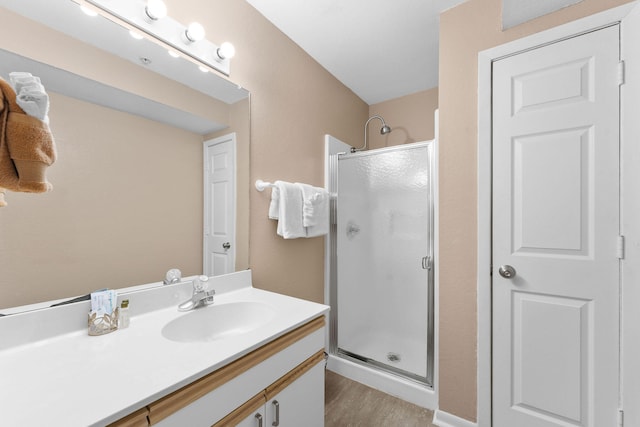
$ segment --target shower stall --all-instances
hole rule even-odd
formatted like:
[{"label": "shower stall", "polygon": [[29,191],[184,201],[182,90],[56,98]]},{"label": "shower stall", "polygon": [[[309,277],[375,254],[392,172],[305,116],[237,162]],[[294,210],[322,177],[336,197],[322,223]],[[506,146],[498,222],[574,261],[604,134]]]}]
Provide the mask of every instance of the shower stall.
[{"label": "shower stall", "polygon": [[327,185],[332,195],[332,228],[327,243],[327,276],[326,297],[331,306],[329,346],[329,369],[424,407],[435,407],[434,380],[434,160],[434,141],[352,153],[345,144],[327,135]]}]

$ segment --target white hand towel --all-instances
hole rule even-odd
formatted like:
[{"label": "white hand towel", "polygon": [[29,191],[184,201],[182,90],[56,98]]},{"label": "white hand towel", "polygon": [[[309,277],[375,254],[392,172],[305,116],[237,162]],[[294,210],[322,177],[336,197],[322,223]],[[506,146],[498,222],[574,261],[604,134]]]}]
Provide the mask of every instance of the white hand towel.
[{"label": "white hand towel", "polygon": [[277,185],[271,188],[271,199],[268,214],[268,218],[276,220],[279,218],[280,191]]},{"label": "white hand towel", "polygon": [[28,85],[35,82],[36,83],[41,84],[40,78],[35,76],[28,72],[11,72],[9,75],[10,82],[14,89],[16,93],[19,93],[23,86]]},{"label": "white hand towel", "polygon": [[303,225],[303,199],[301,187],[291,183],[276,180],[275,184],[278,188],[279,194],[279,204],[278,219],[277,234],[286,239],[290,239],[306,237],[306,231]]},{"label": "white hand towel", "polygon": [[24,86],[18,94],[16,101],[21,108],[29,115],[37,118],[48,123],[49,102],[49,98],[47,93],[43,89],[41,90],[34,86]]},{"label": "white hand towel", "polygon": [[35,76],[27,72],[12,72],[9,76],[12,85],[17,95],[16,103],[29,115],[47,123],[49,122],[48,114],[49,110],[49,98],[39,77]]},{"label": "white hand towel", "polygon": [[315,237],[327,234],[329,231],[329,203],[330,199],[329,194],[324,188],[314,187],[306,184],[296,183],[301,189],[303,196],[303,224],[307,232],[307,237]]}]

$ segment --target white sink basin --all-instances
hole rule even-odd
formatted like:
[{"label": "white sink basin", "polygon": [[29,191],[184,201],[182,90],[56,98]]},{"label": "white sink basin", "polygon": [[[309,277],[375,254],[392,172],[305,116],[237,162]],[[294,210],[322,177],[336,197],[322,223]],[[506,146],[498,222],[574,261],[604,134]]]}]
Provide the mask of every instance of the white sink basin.
[{"label": "white sink basin", "polygon": [[249,332],[264,325],[274,318],[276,313],[272,307],[264,303],[243,301],[239,302],[216,304],[195,309],[171,321],[164,326],[161,332],[164,337],[172,341],[181,342],[197,342],[212,341]]}]

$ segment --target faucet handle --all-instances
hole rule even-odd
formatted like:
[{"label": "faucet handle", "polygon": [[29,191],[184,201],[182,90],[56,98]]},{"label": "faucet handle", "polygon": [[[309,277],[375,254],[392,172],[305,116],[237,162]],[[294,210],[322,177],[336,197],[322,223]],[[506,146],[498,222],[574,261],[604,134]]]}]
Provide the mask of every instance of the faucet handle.
[{"label": "faucet handle", "polygon": [[205,291],[206,285],[209,279],[207,275],[201,275],[196,277],[193,281],[193,283],[194,291],[199,292]]},{"label": "faucet handle", "polygon": [[179,283],[182,277],[182,274],[180,270],[175,268],[171,268],[173,269],[168,270],[163,281],[165,285],[170,284]]}]

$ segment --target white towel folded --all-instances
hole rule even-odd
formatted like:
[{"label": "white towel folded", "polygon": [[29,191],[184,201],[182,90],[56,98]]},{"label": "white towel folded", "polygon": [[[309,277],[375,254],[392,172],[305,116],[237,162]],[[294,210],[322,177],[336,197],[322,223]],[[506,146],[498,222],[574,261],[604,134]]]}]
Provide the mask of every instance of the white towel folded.
[{"label": "white towel folded", "polygon": [[280,191],[277,185],[271,188],[271,199],[268,214],[268,218],[271,219],[277,220],[279,217],[280,195],[279,197]]},{"label": "white towel folded", "polygon": [[49,101],[48,94],[43,90],[33,89],[29,86],[25,86],[19,93],[16,101],[21,108],[29,115],[37,118],[48,123]]},{"label": "white towel folded", "polygon": [[276,181],[275,184],[278,190],[279,201],[277,234],[286,239],[292,239],[296,238],[307,237],[306,229],[303,224],[303,198],[300,186],[290,183],[282,181]]},{"label": "white towel folded", "polygon": [[12,84],[17,95],[16,103],[29,115],[43,121],[48,124],[49,122],[48,114],[49,110],[49,98],[39,77],[33,76],[27,72],[13,72],[9,75],[11,84]]},{"label": "white towel folded", "polygon": [[315,237],[327,234],[329,231],[329,194],[324,188],[314,187],[310,185],[300,183],[296,183],[301,189],[303,196],[303,224],[307,232],[307,237]]},{"label": "white towel folded", "polygon": [[16,93],[19,93],[23,86],[28,85],[35,82],[36,83],[41,84],[41,81],[39,77],[35,76],[28,72],[11,72],[9,75],[10,82],[14,89]]}]

